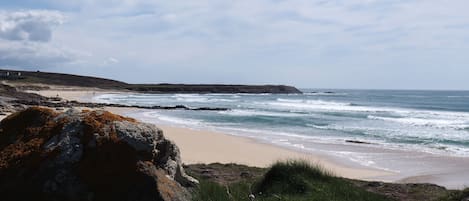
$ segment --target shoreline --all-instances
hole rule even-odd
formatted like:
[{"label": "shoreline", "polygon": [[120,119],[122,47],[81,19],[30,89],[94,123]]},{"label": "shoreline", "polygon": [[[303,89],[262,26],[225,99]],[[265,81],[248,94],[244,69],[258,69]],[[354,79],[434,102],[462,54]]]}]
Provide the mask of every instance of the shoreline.
[{"label": "shoreline", "polygon": [[[305,159],[314,163],[318,163],[324,168],[333,172],[338,176],[354,179],[369,180],[376,180],[388,182],[411,183],[435,183],[453,189],[459,189],[469,186],[469,171],[463,168],[469,166],[469,158],[463,158],[433,155],[416,151],[396,151],[377,148],[366,148],[352,145],[318,144],[319,148],[326,148],[332,150],[340,150],[346,152],[352,150],[357,150],[377,155],[387,166],[402,168],[406,171],[389,171],[351,162],[350,158],[334,156],[326,153],[294,150],[277,145],[265,143],[258,140],[246,137],[230,135],[221,131],[212,131],[208,129],[187,128],[146,121],[154,124],[163,130],[165,136],[174,141],[180,149],[183,162],[187,164],[202,163],[237,163],[251,166],[266,167],[279,160],[292,159]],[[45,96],[58,96],[64,99],[91,102],[93,97],[97,95],[115,93],[127,93],[123,92],[85,88],[77,88],[65,89],[61,88],[42,91],[29,91]],[[111,108],[107,107],[103,109],[125,116],[143,111],[136,108]],[[141,118],[135,118],[141,121],[145,121]]]},{"label": "shoreline", "polygon": [[[180,147],[182,160],[186,163],[190,164],[203,163],[235,163],[258,167],[268,167],[276,162],[291,159],[300,159],[308,161],[314,164],[318,164],[327,170],[338,176],[355,179],[369,179],[382,176],[390,176],[392,173],[379,170],[360,168],[347,167],[333,162],[326,157],[318,155],[299,152],[268,144],[261,143],[250,139],[212,131],[203,131],[185,128],[163,125],[157,125],[168,139],[173,140]],[[211,142],[207,146],[207,141]]]},{"label": "shoreline", "polygon": [[[394,174],[388,171],[372,168],[354,165],[349,163],[341,163],[326,155],[303,152],[261,142],[255,139],[233,135],[226,133],[206,129],[204,130],[150,122],[137,118],[137,120],[153,124],[163,130],[164,136],[173,141],[180,148],[182,161],[187,164],[212,163],[234,163],[257,167],[266,168],[278,161],[293,159],[300,159],[305,160],[313,164],[317,164],[326,170],[331,171],[334,175],[352,179],[371,180],[382,177],[389,177]],[[106,107],[105,110],[124,116],[129,116],[135,118],[128,114],[146,109],[121,108]],[[386,182],[391,180],[382,180]]]}]

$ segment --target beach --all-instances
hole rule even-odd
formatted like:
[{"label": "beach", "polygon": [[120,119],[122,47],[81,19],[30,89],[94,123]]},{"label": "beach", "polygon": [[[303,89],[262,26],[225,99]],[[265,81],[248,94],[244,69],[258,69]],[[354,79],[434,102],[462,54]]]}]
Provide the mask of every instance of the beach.
[{"label": "beach", "polygon": [[[297,159],[304,159],[320,166],[338,176],[355,179],[368,180],[376,180],[390,182],[403,182],[434,183],[450,188],[458,189],[467,186],[469,171],[465,167],[469,167],[469,159],[462,157],[439,156],[421,152],[364,147],[349,145],[340,145],[321,143],[314,144],[320,150],[332,150],[347,153],[369,153],[379,156],[377,160],[381,160],[385,167],[380,168],[352,162],[343,156],[339,157],[330,154],[326,151],[308,152],[277,146],[249,138],[236,136],[218,131],[187,127],[181,127],[168,124],[155,124],[162,129],[165,136],[177,144],[181,152],[182,161],[187,164],[206,163],[235,163],[261,167],[267,167],[278,160]],[[74,100],[86,102],[92,101],[92,98],[98,94],[119,93],[114,91],[75,88],[63,89],[58,90],[30,91],[46,96],[58,96],[68,100]],[[103,109],[125,116],[130,116],[145,122],[154,123],[134,114],[141,113],[143,109],[107,107]],[[402,169],[407,171],[392,171],[395,169]]]}]

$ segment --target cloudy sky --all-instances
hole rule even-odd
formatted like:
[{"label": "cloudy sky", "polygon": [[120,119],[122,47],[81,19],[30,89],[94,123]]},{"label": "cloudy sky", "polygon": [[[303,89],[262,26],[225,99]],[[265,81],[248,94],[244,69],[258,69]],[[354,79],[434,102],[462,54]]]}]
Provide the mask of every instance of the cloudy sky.
[{"label": "cloudy sky", "polygon": [[52,0],[16,0],[12,1],[0,1],[0,67],[5,68],[61,72],[108,77],[134,83],[202,83],[291,84],[299,87],[332,88],[415,89],[469,89],[469,1],[465,0],[257,0],[199,0],[195,1],[93,0],[74,1]]}]

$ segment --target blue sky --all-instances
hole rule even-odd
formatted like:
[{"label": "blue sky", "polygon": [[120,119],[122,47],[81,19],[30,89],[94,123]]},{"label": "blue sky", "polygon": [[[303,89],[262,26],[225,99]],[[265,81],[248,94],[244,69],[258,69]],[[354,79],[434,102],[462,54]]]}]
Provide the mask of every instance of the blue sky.
[{"label": "blue sky", "polygon": [[469,1],[465,0],[268,0],[250,1],[246,0],[228,1],[205,0],[193,1],[93,0],[75,1],[45,0],[0,1],[0,67],[18,69],[52,71],[108,77],[134,83],[203,83],[288,84],[300,87],[331,88],[416,89],[469,89],[469,11]]}]

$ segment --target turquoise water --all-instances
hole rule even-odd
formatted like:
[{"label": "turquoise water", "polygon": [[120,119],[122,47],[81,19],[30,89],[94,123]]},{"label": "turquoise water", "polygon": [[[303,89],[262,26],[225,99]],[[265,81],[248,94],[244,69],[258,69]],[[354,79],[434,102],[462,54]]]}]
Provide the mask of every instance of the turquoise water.
[{"label": "turquoise water", "polygon": [[189,127],[214,129],[237,135],[255,138],[265,142],[298,149],[311,150],[315,148],[313,143],[351,144],[346,140],[356,140],[369,143],[356,146],[376,146],[397,149],[415,150],[445,155],[469,156],[469,91],[407,91],[361,90],[323,90],[305,89],[303,94],[278,95],[274,94],[166,94],[162,95],[152,94],[108,94],[95,97],[95,101],[101,102],[148,106],[157,105],[164,106],[185,105],[191,107],[224,107],[232,109],[228,111],[213,111],[151,110],[132,115],[154,122],[172,124]]}]

